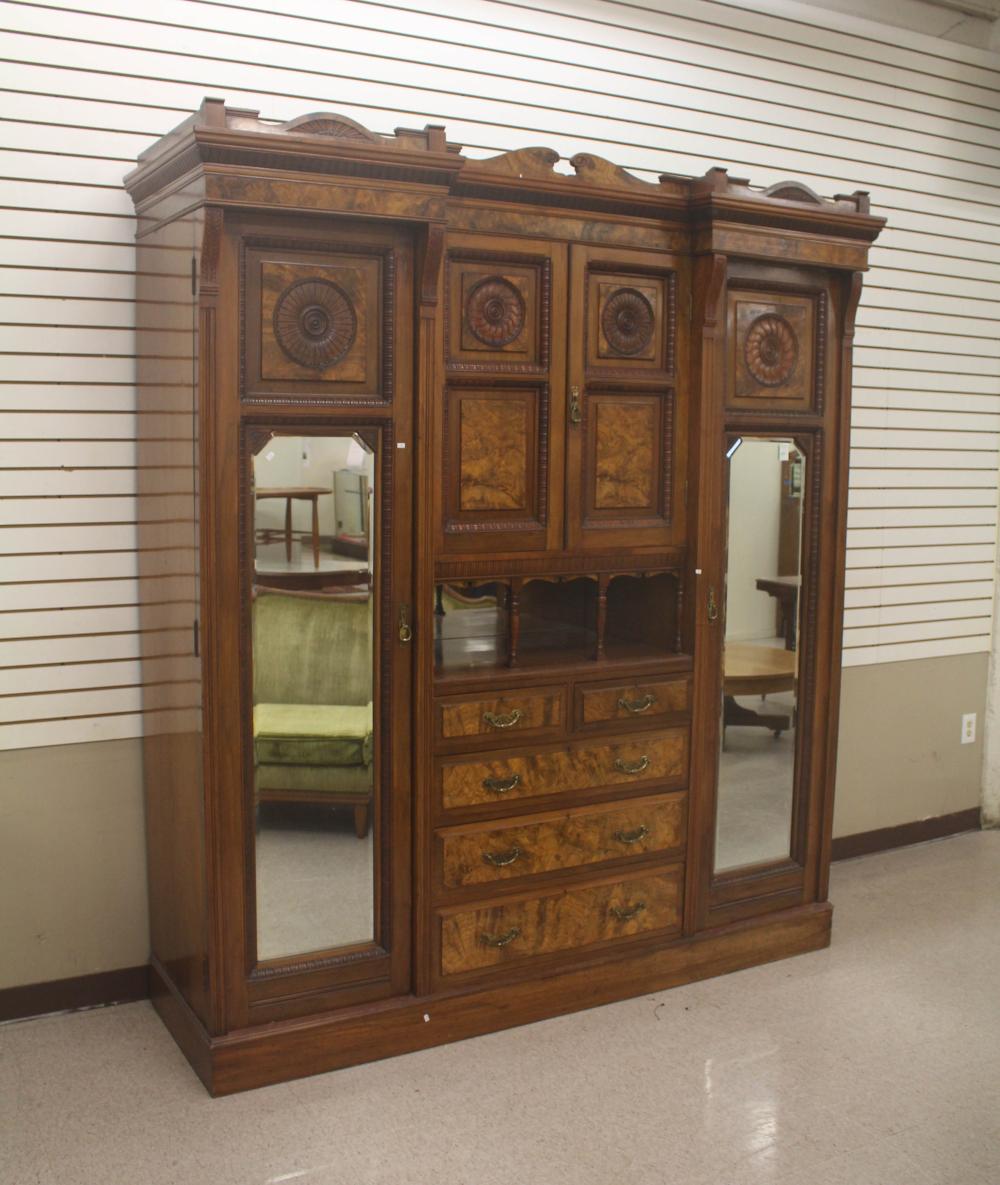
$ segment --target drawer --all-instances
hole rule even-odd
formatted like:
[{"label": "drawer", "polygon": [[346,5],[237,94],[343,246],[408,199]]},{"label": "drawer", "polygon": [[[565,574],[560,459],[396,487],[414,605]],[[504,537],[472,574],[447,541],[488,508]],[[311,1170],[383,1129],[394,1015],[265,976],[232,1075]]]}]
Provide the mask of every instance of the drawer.
[{"label": "drawer", "polygon": [[565,721],[565,689],[560,686],[515,690],[501,696],[491,695],[441,698],[435,704],[436,738],[438,744],[453,745],[460,741],[516,742],[519,737],[551,737],[561,734]]},{"label": "drawer", "polygon": [[667,782],[680,786],[686,777],[688,744],[686,728],[679,727],[628,739],[534,750],[529,753],[461,759],[439,759],[438,778],[443,809],[449,810],[485,804],[495,805],[516,800],[595,788],[654,782]]},{"label": "drawer", "polygon": [[687,676],[678,678],[655,678],[643,681],[577,685],[574,693],[574,727],[583,729],[610,723],[617,725],[654,722],[690,713],[690,697],[691,681]]},{"label": "drawer", "polygon": [[440,881],[445,889],[483,884],[632,857],[674,851],[685,846],[686,793],[680,793],[581,808],[513,820],[502,826],[487,822],[439,831]]},{"label": "drawer", "polygon": [[526,958],[587,947],[649,932],[678,929],[681,921],[682,865],[643,875],[545,894],[509,899],[497,904],[440,913],[441,973],[446,976],[514,962]]}]

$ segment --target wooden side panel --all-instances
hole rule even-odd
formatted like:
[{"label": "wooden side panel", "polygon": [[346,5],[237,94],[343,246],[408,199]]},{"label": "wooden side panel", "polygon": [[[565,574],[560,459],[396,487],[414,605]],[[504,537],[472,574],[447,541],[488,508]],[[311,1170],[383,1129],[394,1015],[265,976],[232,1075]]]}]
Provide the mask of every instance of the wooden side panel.
[{"label": "wooden side panel", "polygon": [[686,729],[677,728],[624,741],[542,750],[509,756],[478,758],[474,760],[444,760],[438,763],[438,780],[443,808],[451,809],[566,793],[585,789],[657,782],[679,785],[687,774],[688,738]]},{"label": "wooden side panel", "polygon": [[679,926],[682,879],[678,866],[657,874],[492,905],[442,914],[441,923],[441,972],[445,976],[509,964],[529,957],[589,947],[595,944],[660,931],[673,931]]},{"label": "wooden side panel", "polygon": [[684,847],[686,824],[686,794],[682,793],[632,802],[573,809],[561,814],[536,815],[498,827],[494,824],[478,824],[440,832],[441,882],[446,889],[483,884],[675,850]]},{"label": "wooden side panel", "polygon": [[[139,618],[142,660],[148,681],[143,690],[145,811],[152,953],[201,1022],[211,1029],[216,1023],[208,992],[209,956],[201,697],[202,673],[198,650],[199,591],[200,587],[198,427],[199,391],[194,380],[197,350],[211,351],[211,321],[198,322],[197,298],[192,294],[191,266],[199,267],[204,217],[200,212],[161,226],[139,239],[137,250],[138,383],[137,398],[139,441],[137,445]],[[164,357],[163,339],[169,335],[175,355]],[[153,425],[168,418],[169,432],[157,432]],[[169,270],[162,263],[166,256],[176,261]],[[169,517],[160,510],[169,496]]]}]

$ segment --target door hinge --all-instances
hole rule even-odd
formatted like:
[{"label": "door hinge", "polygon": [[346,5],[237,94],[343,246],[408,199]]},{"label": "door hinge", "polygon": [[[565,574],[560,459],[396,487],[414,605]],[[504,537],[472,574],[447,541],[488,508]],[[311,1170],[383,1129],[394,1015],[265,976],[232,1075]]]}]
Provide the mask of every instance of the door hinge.
[{"label": "door hinge", "polygon": [[194,255],[191,256],[191,296],[197,296],[197,280],[196,259]]},{"label": "door hinge", "polygon": [[195,618],[193,622],[193,649],[194,657],[200,657],[200,626],[199,619]]}]

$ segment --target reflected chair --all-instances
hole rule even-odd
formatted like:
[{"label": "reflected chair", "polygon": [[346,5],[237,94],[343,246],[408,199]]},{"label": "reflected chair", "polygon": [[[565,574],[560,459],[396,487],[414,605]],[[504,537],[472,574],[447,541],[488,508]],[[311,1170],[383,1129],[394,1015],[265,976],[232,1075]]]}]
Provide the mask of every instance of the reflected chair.
[{"label": "reflected chair", "polygon": [[371,598],[274,591],[256,588],[253,602],[254,750],[256,801],[322,804],[353,809],[356,833],[360,839],[368,834],[373,793],[373,739]]}]

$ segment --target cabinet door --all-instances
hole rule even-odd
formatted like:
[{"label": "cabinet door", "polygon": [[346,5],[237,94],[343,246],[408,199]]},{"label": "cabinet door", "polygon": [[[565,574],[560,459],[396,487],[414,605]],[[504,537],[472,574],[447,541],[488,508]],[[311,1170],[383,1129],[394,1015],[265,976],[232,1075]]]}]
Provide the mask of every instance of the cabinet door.
[{"label": "cabinet door", "polygon": [[[338,387],[353,349],[302,385],[250,395],[229,381],[219,383],[213,423],[211,616],[207,642],[212,680],[209,696],[221,853],[219,914],[225,952],[226,1028],[244,1027],[397,995],[410,989],[411,646],[412,546],[412,257],[408,234],[391,228],[311,228],[308,242],[298,222],[264,223],[249,219],[234,224],[223,245],[220,289],[232,302],[230,281],[240,263],[267,278],[272,260],[283,260],[282,292],[317,284],[296,322],[301,335],[329,330],[323,309],[335,307],[325,283],[349,291],[343,241],[352,241],[352,259],[377,261],[371,299],[353,301],[353,342],[379,343],[378,366],[365,361],[367,393]],[[245,375],[259,358],[281,368],[272,334],[281,319],[259,313],[260,291],[245,288],[239,317],[221,317],[219,357],[228,358],[242,345]]]},{"label": "cabinet door", "polygon": [[445,265],[446,314],[444,327],[446,376],[438,423],[441,463],[439,522],[441,551],[448,554],[550,550],[561,545],[562,501],[551,492],[562,489],[563,456],[562,431],[565,359],[565,248],[551,243],[455,235],[449,241]]},{"label": "cabinet door", "polygon": [[678,356],[678,290],[685,278],[678,260],[660,253],[574,246],[571,259],[570,343],[567,414],[567,544],[573,549],[593,549],[673,546],[684,542],[683,483],[685,408],[678,381],[684,363]]}]

